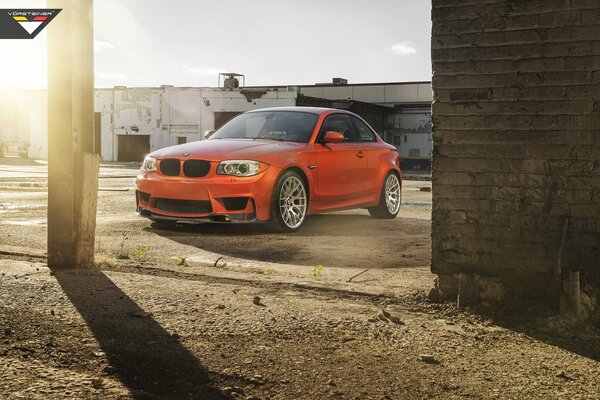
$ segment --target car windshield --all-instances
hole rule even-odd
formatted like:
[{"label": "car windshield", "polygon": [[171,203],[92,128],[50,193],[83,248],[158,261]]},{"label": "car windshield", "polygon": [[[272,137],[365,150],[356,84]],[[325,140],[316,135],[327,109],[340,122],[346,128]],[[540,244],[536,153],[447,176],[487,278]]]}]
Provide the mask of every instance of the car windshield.
[{"label": "car windshield", "polygon": [[266,111],[262,112],[254,112],[242,114],[236,117],[215,132],[211,139],[227,139],[231,138],[242,139],[260,139],[307,143],[310,139],[318,119],[318,115],[312,113],[293,111]]}]

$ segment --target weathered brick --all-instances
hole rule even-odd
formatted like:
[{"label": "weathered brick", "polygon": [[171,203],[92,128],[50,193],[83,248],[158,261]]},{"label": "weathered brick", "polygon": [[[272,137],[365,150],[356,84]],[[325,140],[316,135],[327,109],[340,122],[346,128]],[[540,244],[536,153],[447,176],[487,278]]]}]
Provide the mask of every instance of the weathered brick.
[{"label": "weathered brick", "polygon": [[508,130],[519,129],[543,130],[573,130],[571,131],[598,129],[600,126],[600,114],[596,115],[592,114],[568,115],[547,115],[543,114],[527,115],[505,115],[499,113],[495,115],[473,115],[465,116],[447,115],[440,119],[438,115],[434,115],[432,119],[436,129],[445,130],[463,130],[467,129],[482,130],[499,126],[504,126]]},{"label": "weathered brick", "polygon": [[455,75],[453,74],[435,74],[433,77],[433,84],[440,89],[444,89],[472,87],[501,88],[515,86],[521,87],[538,86],[540,85],[549,86],[569,84],[579,84],[583,85],[592,82],[599,82],[594,79],[594,74],[598,71],[542,71],[544,72],[526,73],[522,73],[515,75],[514,73],[492,74],[476,73]]},{"label": "weathered brick", "polygon": [[600,41],[582,40],[577,41],[571,40],[566,40],[562,42],[554,42],[523,44],[517,44],[519,45],[499,43],[497,45],[481,46],[475,46],[468,48],[448,48],[432,49],[433,69],[435,70],[436,63],[440,61],[481,60],[517,60],[521,58],[525,55],[529,57],[556,57],[579,56],[588,56],[592,54],[596,55],[600,54]]},{"label": "weathered brick", "polygon": [[531,293],[546,295],[553,292],[545,286],[552,282],[565,219],[570,221],[564,256],[565,265],[600,276],[600,3],[596,0],[433,0],[432,54],[434,102],[433,107],[433,156],[432,271],[446,277],[461,272],[501,276],[503,282],[520,294]]},{"label": "weathered brick", "polygon": [[580,100],[535,101],[529,100],[516,102],[504,101],[489,101],[451,102],[437,102],[433,107],[436,113],[448,115],[458,115],[487,114],[492,115],[500,113],[505,114],[581,114],[582,111],[590,111],[593,107],[592,102],[588,99]]},{"label": "weathered brick", "polygon": [[442,156],[454,158],[467,158],[490,159],[508,158],[513,159],[541,159],[564,160],[589,160],[596,151],[594,147],[578,146],[565,147],[564,145],[544,144],[537,144],[533,143],[528,145],[520,144],[492,144],[485,144],[467,145],[463,144],[457,145],[447,144],[438,147],[438,154]]},{"label": "weathered brick", "polygon": [[600,85],[587,84],[589,85],[569,86],[546,86],[499,88],[460,88],[450,89],[434,88],[434,94],[436,103],[444,102],[479,101],[500,101],[545,100],[583,99],[589,100],[592,93],[597,93],[600,89]]},{"label": "weathered brick", "polygon": [[501,131],[482,131],[470,130],[462,131],[458,130],[448,131],[442,131],[436,130],[433,138],[438,139],[438,144],[446,143],[451,144],[521,144],[539,143],[542,142],[548,144],[571,145],[573,142],[583,146],[597,146],[599,138],[596,131],[537,131],[523,130]]},{"label": "weathered brick", "polygon": [[477,46],[494,46],[500,44],[532,44],[560,42],[564,42],[566,38],[570,40],[596,40],[600,33],[600,27],[597,20],[595,25],[579,26],[547,27],[543,28],[533,27],[530,29],[508,30],[502,30],[490,32],[486,31],[482,31],[460,34],[437,35],[435,41],[432,42],[432,49],[442,49],[461,48]]}]

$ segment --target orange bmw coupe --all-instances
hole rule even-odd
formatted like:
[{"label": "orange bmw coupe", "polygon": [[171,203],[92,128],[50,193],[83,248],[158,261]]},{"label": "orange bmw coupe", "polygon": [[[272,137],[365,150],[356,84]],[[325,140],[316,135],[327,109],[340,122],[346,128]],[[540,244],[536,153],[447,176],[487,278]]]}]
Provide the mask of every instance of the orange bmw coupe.
[{"label": "orange bmw coupe", "polygon": [[269,222],[274,229],[281,232],[293,232],[300,228],[308,215],[331,211],[365,207],[373,217],[392,219],[400,210],[402,177],[396,148],[384,142],[365,121],[353,113],[336,109],[305,107],[279,107],[249,111],[234,118],[215,132],[209,139],[156,150],[145,158],[136,181],[137,212],[142,216],[163,224],[214,222]]}]

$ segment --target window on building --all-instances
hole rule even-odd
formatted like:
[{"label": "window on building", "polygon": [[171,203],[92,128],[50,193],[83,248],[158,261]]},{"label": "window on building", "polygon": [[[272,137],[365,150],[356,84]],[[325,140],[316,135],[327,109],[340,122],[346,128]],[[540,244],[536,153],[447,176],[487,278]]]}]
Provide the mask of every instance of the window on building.
[{"label": "window on building", "polygon": [[393,136],[393,145],[397,146],[401,146],[401,138],[403,138],[399,135],[395,135],[397,136]]},{"label": "window on building", "polygon": [[372,142],[376,141],[375,135],[368,125],[361,120],[355,117],[352,117],[358,136],[361,142]]},{"label": "window on building", "polygon": [[177,144],[183,144],[187,143],[187,138],[185,137],[177,137]]},{"label": "window on building", "polygon": [[414,158],[419,158],[421,154],[421,153],[419,148],[412,148],[414,149],[409,149],[409,157]]},{"label": "window on building", "polygon": [[407,135],[404,135],[404,143],[407,143]]}]

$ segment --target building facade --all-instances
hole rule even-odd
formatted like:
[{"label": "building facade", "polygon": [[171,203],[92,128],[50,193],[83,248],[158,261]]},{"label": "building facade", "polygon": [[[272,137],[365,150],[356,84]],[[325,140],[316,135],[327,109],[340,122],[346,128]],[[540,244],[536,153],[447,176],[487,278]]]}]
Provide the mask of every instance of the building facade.
[{"label": "building facade", "polygon": [[96,89],[95,94],[96,131],[100,133],[100,153],[104,161],[138,161],[146,154],[160,148],[192,141],[203,140],[205,131],[217,128],[239,113],[259,108],[282,106],[292,106],[296,104],[296,95],[295,91],[268,90],[258,93],[241,90],[228,90],[216,88],[177,88],[170,86],[163,86],[159,88],[135,88],[117,87],[110,89]]},{"label": "building facade", "polygon": [[[360,115],[372,125],[385,140],[398,148],[405,170],[429,170],[432,149],[431,130],[431,84],[427,82],[410,83],[342,84],[338,83],[297,86],[284,86],[219,88],[175,87],[171,86],[130,88],[122,86],[95,90],[95,146],[103,161],[140,161],[144,155],[160,148],[192,141],[203,140],[205,131],[218,128],[234,116],[249,110],[269,107],[303,105],[325,106],[350,110]],[[28,157],[44,159],[47,155],[47,94],[42,89],[18,92],[0,91],[0,143],[28,143]]]},{"label": "building facade", "polygon": [[[402,161],[402,167],[403,171],[430,170],[432,153],[432,125],[431,114],[432,92],[431,82],[401,82],[383,83],[349,84],[338,78],[331,83],[310,85],[296,86],[300,104],[306,98],[330,100],[329,106],[336,108],[346,108],[360,115],[374,127],[385,141],[397,147]],[[370,107],[365,105],[378,106],[378,108]]]}]

